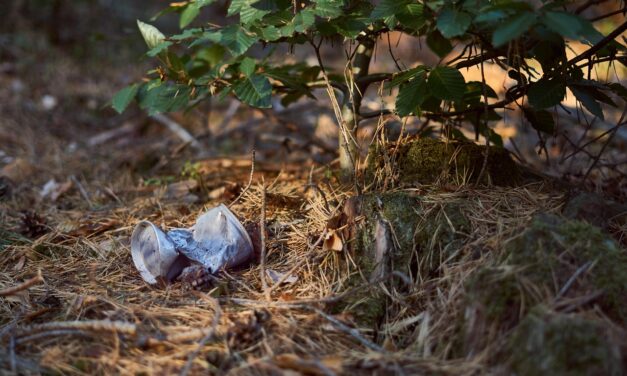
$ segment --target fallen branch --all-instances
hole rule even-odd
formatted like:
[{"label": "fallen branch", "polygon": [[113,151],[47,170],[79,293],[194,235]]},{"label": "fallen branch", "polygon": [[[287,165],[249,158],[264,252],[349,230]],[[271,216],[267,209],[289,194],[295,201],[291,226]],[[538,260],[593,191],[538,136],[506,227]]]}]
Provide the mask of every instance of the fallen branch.
[{"label": "fallen branch", "polygon": [[153,119],[165,126],[178,137],[183,141],[188,144],[197,149],[201,147],[198,141],[184,128],[179,124],[166,116],[162,114],[155,114],[150,116]]},{"label": "fallen branch", "polygon": [[85,321],[70,321],[52,322],[17,328],[16,338],[19,340],[25,337],[31,336],[37,333],[48,332],[57,332],[65,335],[67,331],[100,332],[110,332],[124,334],[131,336],[135,336],[137,333],[137,325],[121,321],[101,320],[87,320]]},{"label": "fallen branch", "polygon": [[10,287],[0,290],[0,296],[7,296],[14,295],[21,291],[25,290],[37,284],[44,282],[44,280],[41,274],[41,270],[39,270],[37,275],[27,280],[16,286]]}]

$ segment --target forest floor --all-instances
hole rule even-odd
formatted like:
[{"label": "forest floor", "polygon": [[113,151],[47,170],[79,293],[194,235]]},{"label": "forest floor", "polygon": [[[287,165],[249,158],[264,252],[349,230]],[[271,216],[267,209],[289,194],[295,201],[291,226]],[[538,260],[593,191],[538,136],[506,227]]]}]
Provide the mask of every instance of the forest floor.
[{"label": "forest floor", "polygon": [[[312,130],[319,138],[312,140],[291,121],[227,104],[196,109],[192,121],[180,115],[170,115],[198,136],[200,148],[182,141],[159,121],[135,111],[119,116],[107,107],[111,96],[134,72],[120,73],[48,48],[41,50],[15,48],[12,58],[0,64],[0,368],[2,373],[125,374],[219,373],[246,374],[484,374],[488,373],[617,374],[627,371],[627,302],[627,222],[621,200],[620,183],[605,195],[582,196],[574,189],[541,178],[514,186],[477,186],[466,182],[463,174],[425,184],[399,184],[397,171],[390,172],[373,185],[363,184],[361,194],[337,181],[332,152],[324,126]],[[143,282],[131,259],[130,235],[137,222],[149,220],[165,229],[191,226],[202,212],[223,202],[246,224],[264,222],[266,262],[221,272],[212,286],[198,291],[180,283],[155,287]],[[387,273],[377,268],[371,249],[390,253]],[[329,112],[308,107],[300,116],[328,116]],[[253,145],[257,149],[254,170],[250,159]],[[358,197],[360,210],[350,209]]]}]

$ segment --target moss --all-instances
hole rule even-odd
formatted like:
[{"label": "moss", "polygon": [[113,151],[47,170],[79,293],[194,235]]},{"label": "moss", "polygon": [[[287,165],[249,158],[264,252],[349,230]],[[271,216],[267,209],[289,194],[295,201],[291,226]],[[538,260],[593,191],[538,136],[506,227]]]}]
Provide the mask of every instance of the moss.
[{"label": "moss", "polygon": [[[399,269],[406,267],[413,252],[414,234],[419,218],[417,211],[420,207],[418,199],[406,193],[396,192],[380,194],[367,194],[358,198],[360,203],[360,212],[365,218],[356,233],[352,248],[352,258],[360,269],[347,281],[347,289],[365,284],[379,277],[382,270]],[[342,310],[349,310],[360,324],[367,327],[375,327],[385,313],[386,307],[386,296],[376,289],[361,289],[356,293],[346,298],[338,308]],[[395,244],[379,263],[376,253],[377,243],[377,225],[383,226],[390,237],[389,244]]]},{"label": "moss", "polygon": [[[463,200],[452,201],[435,210],[424,212],[423,205],[419,198],[405,192],[394,192],[379,194],[367,194],[360,197],[360,213],[365,219],[357,232],[353,248],[353,259],[358,265],[360,273],[356,273],[348,282],[349,288],[361,285],[379,277],[382,271],[399,271],[404,275],[416,277],[417,272],[424,277],[433,275],[438,269],[442,261],[447,259],[463,245],[463,240],[470,231],[470,223],[465,214]],[[346,300],[344,307],[352,312],[360,323],[373,324],[385,313],[385,297],[371,289],[355,295]],[[385,226],[389,237],[390,251],[381,262],[377,261],[377,241],[381,241],[381,233],[377,233],[377,226]],[[392,283],[400,281],[388,281]]]},{"label": "moss", "polygon": [[627,294],[627,252],[619,248],[612,238],[602,233],[600,229],[588,223],[563,219],[556,216],[543,214],[535,217],[528,229],[506,247],[505,262],[526,267],[524,274],[532,282],[553,288],[555,294],[565,285],[578,269],[588,265],[588,270],[580,274],[575,284],[568,291],[576,296],[578,288],[584,291],[588,285],[603,292],[600,302],[607,314],[620,321],[627,322],[627,303],[624,298]]},{"label": "moss", "polygon": [[[476,182],[483,166],[485,146],[475,144],[470,142],[442,141],[429,138],[421,138],[399,146],[398,151],[395,157],[394,167],[398,170],[399,182],[409,184],[432,184],[443,178],[457,182]],[[489,181],[497,185],[514,185],[522,182],[523,173],[519,167],[510,157],[505,149],[495,146],[490,146],[487,167],[482,183]],[[369,163],[366,176],[372,177],[376,169],[380,168],[383,162],[385,149],[379,146],[370,149]]]},{"label": "moss", "polygon": [[477,270],[471,277],[467,283],[468,302],[472,304],[479,304],[485,312],[486,318],[492,322],[497,322],[503,326],[510,327],[518,321],[521,306],[523,298],[528,305],[531,299],[524,299],[521,292],[521,287],[512,269],[505,267],[484,267]]},{"label": "moss", "polygon": [[[624,298],[627,294],[627,253],[619,248],[615,242],[596,227],[584,222],[568,220],[554,215],[542,214],[535,217],[515,239],[506,244],[502,253],[495,258],[492,264],[483,266],[473,271],[465,283],[466,296],[464,302],[465,308],[462,312],[475,312],[471,317],[461,317],[455,340],[456,355],[464,356],[470,351],[477,351],[487,344],[480,339],[496,331],[504,333],[516,327],[528,313],[530,308],[544,303],[552,304],[559,295],[567,299],[575,299],[602,291],[600,297],[593,302],[609,317],[621,323],[627,322],[627,303]],[[469,338],[469,333],[478,339]]]},{"label": "moss", "polygon": [[510,359],[510,366],[513,372],[518,375],[619,375],[623,374],[619,347],[609,339],[607,331],[601,324],[579,317],[552,313],[542,307],[536,307],[520,324],[510,338],[507,351]]},{"label": "moss", "polygon": [[420,272],[424,275],[432,275],[440,266],[443,260],[449,260],[453,254],[463,247],[467,234],[471,233],[471,224],[464,210],[465,206],[464,200],[456,200],[445,203],[436,210],[432,210],[425,214],[418,227],[414,239],[420,260]]}]

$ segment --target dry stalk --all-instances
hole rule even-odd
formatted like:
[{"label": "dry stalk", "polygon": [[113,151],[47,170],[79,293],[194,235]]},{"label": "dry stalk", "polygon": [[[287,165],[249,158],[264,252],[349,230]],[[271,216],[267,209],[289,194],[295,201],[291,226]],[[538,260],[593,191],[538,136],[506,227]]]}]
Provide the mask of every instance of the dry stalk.
[{"label": "dry stalk", "polygon": [[266,279],[265,267],[266,261],[266,213],[266,189],[265,182],[262,177],[261,212],[259,228],[260,227],[261,256],[260,265],[260,273],[261,283],[264,295],[266,300],[269,301],[271,300],[270,292],[269,292]]},{"label": "dry stalk", "polygon": [[29,279],[25,281],[18,285],[0,290],[0,296],[7,296],[14,295],[35,285],[44,282],[41,272],[39,269],[36,276]]}]

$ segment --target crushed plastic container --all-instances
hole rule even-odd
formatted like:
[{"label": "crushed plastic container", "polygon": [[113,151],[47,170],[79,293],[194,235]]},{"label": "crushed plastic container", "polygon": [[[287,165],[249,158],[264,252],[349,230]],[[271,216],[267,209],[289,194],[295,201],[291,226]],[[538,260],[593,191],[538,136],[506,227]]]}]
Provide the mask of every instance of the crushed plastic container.
[{"label": "crushed plastic container", "polygon": [[188,229],[175,228],[166,233],[149,221],[142,221],[135,228],[131,237],[131,250],[133,262],[144,280],[150,284],[156,284],[159,280],[168,278],[173,274],[171,270],[179,257],[184,257],[191,263],[199,264],[206,268],[210,273],[214,273],[223,268],[232,268],[247,262],[253,255],[253,245],[249,235],[241,223],[227,207],[221,204],[200,216],[192,227]]}]

